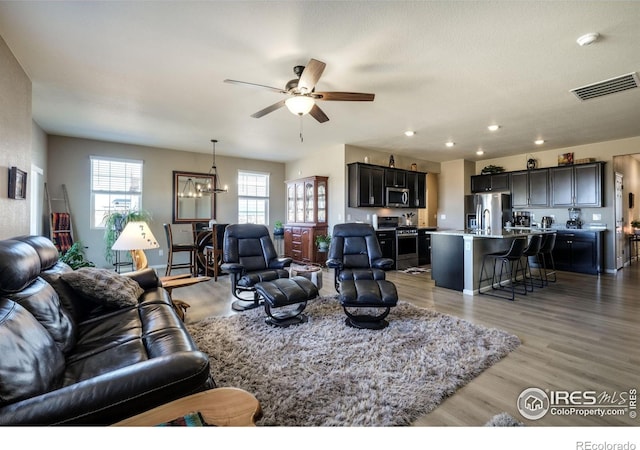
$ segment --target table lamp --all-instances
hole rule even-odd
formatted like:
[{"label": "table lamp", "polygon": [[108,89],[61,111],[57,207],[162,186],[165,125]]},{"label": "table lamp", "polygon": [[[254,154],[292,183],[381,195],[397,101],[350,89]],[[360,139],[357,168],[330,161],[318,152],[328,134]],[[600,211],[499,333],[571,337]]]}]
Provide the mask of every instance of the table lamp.
[{"label": "table lamp", "polygon": [[133,260],[134,270],[139,270],[148,267],[147,258],[143,250],[159,248],[157,241],[146,222],[140,221],[135,222],[128,222],[120,235],[112,246],[112,250],[121,251],[130,251]]}]

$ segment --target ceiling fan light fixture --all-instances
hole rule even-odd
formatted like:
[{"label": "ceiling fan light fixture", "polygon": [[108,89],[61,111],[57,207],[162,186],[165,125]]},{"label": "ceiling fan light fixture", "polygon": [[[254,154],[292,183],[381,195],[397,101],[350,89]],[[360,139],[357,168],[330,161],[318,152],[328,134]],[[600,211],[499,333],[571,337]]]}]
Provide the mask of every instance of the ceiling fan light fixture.
[{"label": "ceiling fan light fixture", "polygon": [[301,95],[291,97],[285,101],[285,103],[288,109],[292,114],[302,116],[308,114],[311,110],[315,104],[314,100],[312,97]]}]

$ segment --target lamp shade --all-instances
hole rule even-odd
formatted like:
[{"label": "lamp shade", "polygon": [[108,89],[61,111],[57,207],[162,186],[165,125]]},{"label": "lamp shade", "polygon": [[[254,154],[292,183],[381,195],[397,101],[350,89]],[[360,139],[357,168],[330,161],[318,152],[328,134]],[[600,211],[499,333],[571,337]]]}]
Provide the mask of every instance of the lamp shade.
[{"label": "lamp shade", "polygon": [[137,222],[128,222],[116,241],[112,246],[112,250],[142,250],[159,248],[159,244],[148,226],[146,222],[141,221]]},{"label": "lamp shade", "polygon": [[285,103],[290,112],[296,115],[300,115],[301,116],[309,113],[315,104],[314,99],[310,97],[306,96],[293,96],[286,100]]}]

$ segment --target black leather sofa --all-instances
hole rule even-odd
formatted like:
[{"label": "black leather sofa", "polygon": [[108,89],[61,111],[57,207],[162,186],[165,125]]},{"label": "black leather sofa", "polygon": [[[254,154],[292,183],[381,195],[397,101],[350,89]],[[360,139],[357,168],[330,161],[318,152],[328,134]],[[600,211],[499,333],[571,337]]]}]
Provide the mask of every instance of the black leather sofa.
[{"label": "black leather sofa", "polygon": [[58,252],[49,239],[39,236],[23,236],[0,242],[0,425],[107,425],[168,402],[215,386],[209,372],[209,361],[207,355],[199,351],[173,308],[167,291],[161,288],[155,272],[150,268],[130,275],[145,289],[136,305],[114,309],[88,301],[64,281],[63,274],[73,270],[58,260]]}]

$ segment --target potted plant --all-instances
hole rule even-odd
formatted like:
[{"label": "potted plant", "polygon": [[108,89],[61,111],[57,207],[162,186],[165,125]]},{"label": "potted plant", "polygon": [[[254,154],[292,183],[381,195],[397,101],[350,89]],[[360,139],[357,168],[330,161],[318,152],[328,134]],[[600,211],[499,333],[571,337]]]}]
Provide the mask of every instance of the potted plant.
[{"label": "potted plant", "polygon": [[331,240],[331,236],[329,235],[317,235],[315,241],[319,250],[322,251],[327,251]]},{"label": "potted plant", "polygon": [[274,225],[274,229],[273,232],[274,236],[280,236],[284,235],[284,230],[283,225],[281,221],[275,221]]},{"label": "potted plant", "polygon": [[143,221],[147,222],[151,219],[151,215],[149,212],[141,210],[131,210],[129,211],[113,211],[110,213],[105,214],[103,219],[105,226],[104,242],[105,246],[105,251],[104,255],[107,262],[112,264],[114,255],[111,249],[117,238],[129,221]]},{"label": "potted plant", "polygon": [[640,220],[633,220],[632,222],[631,220],[631,225],[634,229],[634,233],[636,234],[640,234]]},{"label": "potted plant", "polygon": [[59,260],[67,264],[74,270],[84,267],[95,267],[95,264],[87,260],[84,253],[84,248],[80,242],[76,241],[65,253],[60,256]]}]

